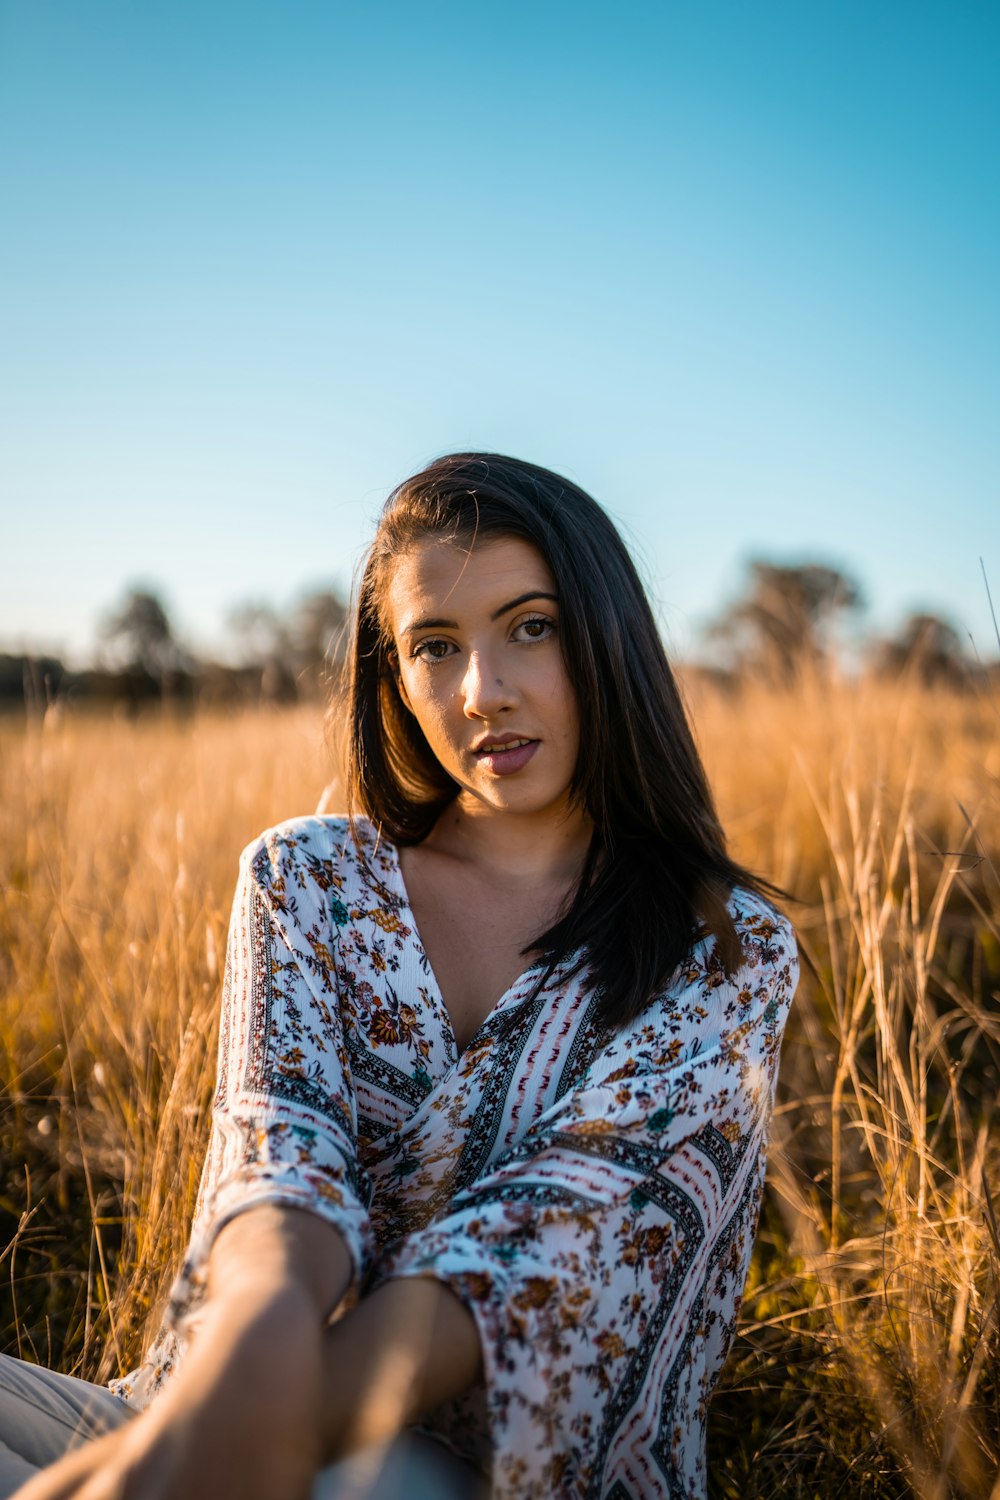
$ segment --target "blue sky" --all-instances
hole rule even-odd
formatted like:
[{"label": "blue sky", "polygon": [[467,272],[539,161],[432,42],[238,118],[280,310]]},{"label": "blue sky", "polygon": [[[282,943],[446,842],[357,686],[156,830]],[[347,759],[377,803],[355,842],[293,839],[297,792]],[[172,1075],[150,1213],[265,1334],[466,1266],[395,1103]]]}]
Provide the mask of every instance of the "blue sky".
[{"label": "blue sky", "polygon": [[219,646],[228,609],[251,598],[286,604],[303,588],[331,578],[347,587],[386,491],[434,454],[469,446],[515,453],[568,474],[606,504],[634,545],[673,647],[689,651],[701,625],[737,593],[747,558],[831,560],[860,578],[873,628],[891,629],[912,606],[945,612],[989,651],[991,634],[979,556],[1000,595],[1000,9],[984,3],[694,4],[414,4],[0,0],[0,649],[32,644],[88,655],[100,617],[133,581],[157,585],[188,640]]}]

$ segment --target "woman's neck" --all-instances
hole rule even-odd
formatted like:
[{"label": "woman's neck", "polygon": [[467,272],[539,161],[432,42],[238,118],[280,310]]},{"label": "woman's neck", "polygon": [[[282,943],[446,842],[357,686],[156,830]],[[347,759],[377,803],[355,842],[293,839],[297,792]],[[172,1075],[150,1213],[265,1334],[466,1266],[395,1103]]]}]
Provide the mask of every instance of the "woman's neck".
[{"label": "woman's neck", "polygon": [[460,797],[443,812],[424,843],[429,848],[493,873],[491,875],[543,884],[575,881],[583,867],[593,829],[590,818],[574,808],[545,817],[497,811]]}]

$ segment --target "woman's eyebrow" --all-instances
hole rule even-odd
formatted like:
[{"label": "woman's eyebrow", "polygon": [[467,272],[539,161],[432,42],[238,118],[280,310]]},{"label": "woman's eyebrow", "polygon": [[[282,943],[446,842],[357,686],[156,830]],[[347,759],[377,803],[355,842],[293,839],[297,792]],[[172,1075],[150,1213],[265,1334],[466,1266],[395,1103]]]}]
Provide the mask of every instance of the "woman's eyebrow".
[{"label": "woman's eyebrow", "polygon": [[523,604],[534,599],[547,599],[558,604],[558,597],[554,594],[541,591],[530,591],[521,595],[502,606],[492,613],[490,617],[494,621]]},{"label": "woman's eyebrow", "polygon": [[[525,603],[535,599],[546,599],[558,604],[558,595],[543,591],[529,591],[502,605],[489,616],[494,621]],[[402,633],[408,635],[424,629],[437,628],[459,629],[459,623],[453,619],[426,617],[405,626]]]},{"label": "woman's eyebrow", "polygon": [[458,629],[457,621],[441,618],[432,618],[428,617],[417,620],[405,626],[402,633],[406,635],[412,634],[418,631],[430,628],[445,628]]}]

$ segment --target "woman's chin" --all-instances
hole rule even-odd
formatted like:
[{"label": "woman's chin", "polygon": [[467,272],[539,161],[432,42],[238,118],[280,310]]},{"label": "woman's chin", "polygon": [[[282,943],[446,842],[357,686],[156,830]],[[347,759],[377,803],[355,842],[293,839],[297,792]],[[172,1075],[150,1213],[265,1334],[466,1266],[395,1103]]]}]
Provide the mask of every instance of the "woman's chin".
[{"label": "woman's chin", "polygon": [[464,804],[475,802],[475,808],[468,808],[480,814],[514,815],[527,818],[554,819],[564,817],[568,801],[568,787],[554,792],[524,783],[519,783],[514,777],[495,778],[487,785],[477,784],[467,788],[462,800]]}]

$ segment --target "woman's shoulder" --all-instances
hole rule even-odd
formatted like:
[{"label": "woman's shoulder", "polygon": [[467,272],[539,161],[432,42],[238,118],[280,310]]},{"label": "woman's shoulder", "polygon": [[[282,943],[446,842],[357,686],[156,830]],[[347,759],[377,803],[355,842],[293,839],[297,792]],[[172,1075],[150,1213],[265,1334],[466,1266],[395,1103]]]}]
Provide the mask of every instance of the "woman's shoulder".
[{"label": "woman's shoulder", "polygon": [[[798,951],[792,923],[768,898],[754,890],[740,886],[732,890],[728,903],[728,913],[733,923],[740,950],[738,970],[731,976],[742,975],[741,985],[780,985],[792,993],[798,977]],[[703,960],[710,983],[717,982],[720,965],[720,955],[715,939],[709,939],[703,951]]]},{"label": "woman's shoulder", "polygon": [[703,931],[692,950],[688,964],[681,969],[689,982],[700,976],[714,987],[722,974],[765,969],[784,972],[786,977],[797,975],[797,946],[791,920],[765,896],[753,889],[737,885],[732,889],[726,906],[739,947],[737,970],[732,969],[731,944],[721,941],[716,931]]},{"label": "woman's shoulder", "polygon": [[284,820],[266,829],[246,845],[241,854],[240,867],[267,885],[286,881],[297,874],[323,869],[338,882],[356,872],[377,877],[390,873],[396,862],[395,848],[367,818],[308,814]]},{"label": "woman's shoulder", "polygon": [[748,940],[781,941],[795,947],[794,931],[790,919],[762,894],[746,887],[738,886],[731,891],[727,905],[729,914],[745,947]]},{"label": "woman's shoulder", "polygon": [[731,936],[703,927],[684,961],[680,964],[659,1002],[666,1002],[672,1024],[682,1014],[700,1027],[707,1017],[715,1016],[727,1022],[735,1016],[742,1025],[752,1013],[746,1008],[758,1005],[769,1026],[782,1025],[796,988],[799,970],[797,948],[791,921],[768,898],[751,888],[733,887],[726,905],[738,945],[734,952]]}]

